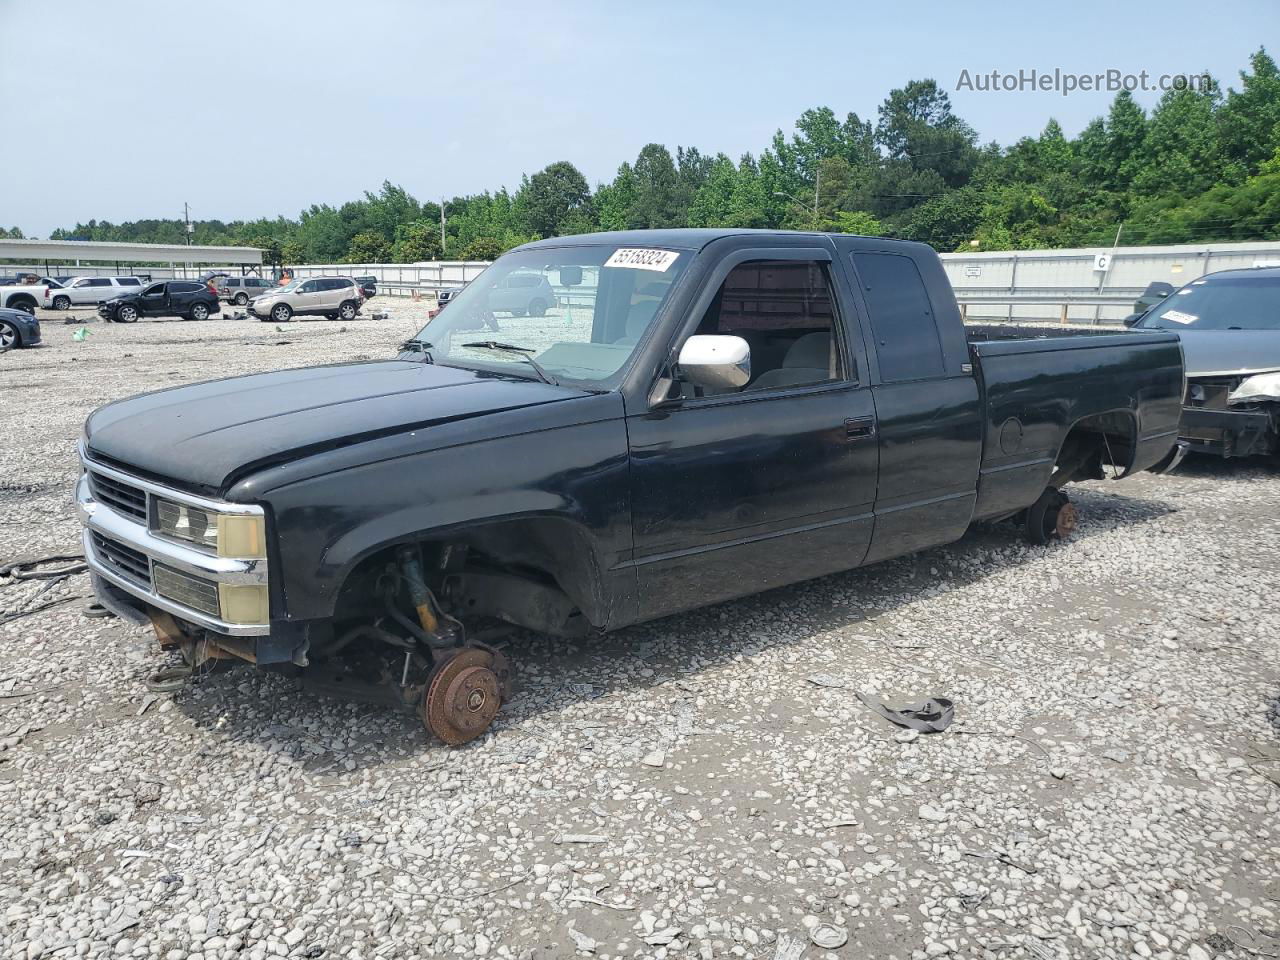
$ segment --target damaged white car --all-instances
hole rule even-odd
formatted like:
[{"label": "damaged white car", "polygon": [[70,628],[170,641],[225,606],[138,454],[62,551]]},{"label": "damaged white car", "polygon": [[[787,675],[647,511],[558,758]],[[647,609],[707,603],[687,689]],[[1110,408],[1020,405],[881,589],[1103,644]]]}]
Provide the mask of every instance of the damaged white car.
[{"label": "damaged white car", "polygon": [[1138,330],[1177,330],[1184,350],[1187,383],[1179,434],[1186,451],[1233,457],[1280,454],[1280,267],[1226,270],[1196,279],[1142,314],[1127,318],[1126,325]]}]

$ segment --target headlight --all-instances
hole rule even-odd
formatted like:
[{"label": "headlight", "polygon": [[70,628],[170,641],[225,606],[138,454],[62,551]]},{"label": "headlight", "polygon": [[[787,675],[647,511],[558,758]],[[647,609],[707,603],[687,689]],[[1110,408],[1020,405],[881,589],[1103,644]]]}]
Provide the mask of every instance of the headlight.
[{"label": "headlight", "polygon": [[257,559],[265,557],[265,523],[262,515],[222,514],[163,499],[156,499],[156,533],[210,549],[220,556],[242,559]]},{"label": "headlight", "polygon": [[1228,394],[1228,403],[1246,403],[1264,400],[1280,400],[1280,371],[1247,377],[1235,390]]}]

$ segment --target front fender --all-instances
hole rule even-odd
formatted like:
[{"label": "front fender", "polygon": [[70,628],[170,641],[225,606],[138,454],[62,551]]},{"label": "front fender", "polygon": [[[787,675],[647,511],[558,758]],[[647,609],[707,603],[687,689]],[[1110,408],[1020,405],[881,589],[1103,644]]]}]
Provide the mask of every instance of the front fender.
[{"label": "front fender", "polygon": [[288,620],[330,618],[341,587],[357,564],[375,552],[397,542],[444,537],[465,529],[536,518],[560,521],[565,536],[577,541],[570,554],[588,553],[583,559],[599,584],[588,591],[601,610],[614,611],[619,593],[631,594],[624,583],[615,586],[608,572],[625,560],[631,544],[627,449],[624,423],[619,419],[564,426],[413,454],[342,469],[275,489],[270,496],[278,557],[273,568],[282,572],[282,601]]}]

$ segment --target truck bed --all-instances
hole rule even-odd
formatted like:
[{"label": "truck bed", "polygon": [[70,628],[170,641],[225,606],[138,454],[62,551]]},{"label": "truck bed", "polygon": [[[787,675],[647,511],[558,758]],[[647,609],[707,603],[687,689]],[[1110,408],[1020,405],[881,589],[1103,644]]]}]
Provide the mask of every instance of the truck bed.
[{"label": "truck bed", "polygon": [[1181,409],[1183,362],[1178,335],[1163,331],[1146,333],[1090,328],[1048,336],[1035,327],[1035,333],[1018,337],[1016,327],[999,324],[996,338],[970,337],[969,350],[987,405],[976,518],[998,515],[1010,503],[1030,503],[1049,482],[1056,464],[1075,430],[1105,437],[1111,464],[1123,473],[1146,469],[1159,461],[1168,451],[1177,432]]}]

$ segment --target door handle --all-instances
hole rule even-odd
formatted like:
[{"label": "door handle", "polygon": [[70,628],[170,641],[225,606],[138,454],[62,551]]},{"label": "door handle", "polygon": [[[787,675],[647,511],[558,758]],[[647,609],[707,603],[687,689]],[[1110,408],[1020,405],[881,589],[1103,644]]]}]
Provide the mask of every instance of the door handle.
[{"label": "door handle", "polygon": [[875,436],[875,418],[869,416],[849,419],[845,420],[846,438],[850,441],[869,439]]}]

